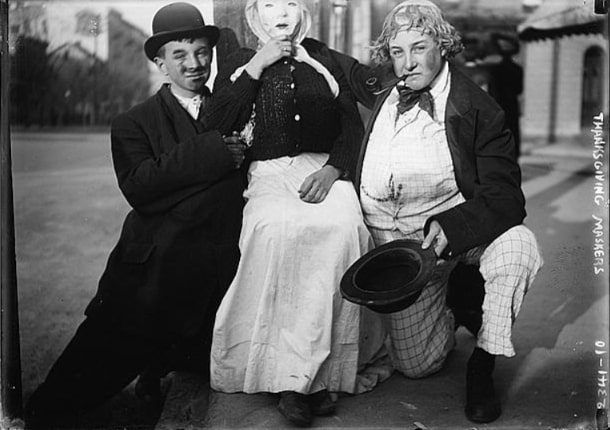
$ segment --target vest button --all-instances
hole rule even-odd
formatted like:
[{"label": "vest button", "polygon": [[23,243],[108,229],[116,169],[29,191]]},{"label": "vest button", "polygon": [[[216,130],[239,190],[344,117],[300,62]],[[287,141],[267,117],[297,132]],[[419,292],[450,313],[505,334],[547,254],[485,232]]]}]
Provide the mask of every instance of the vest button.
[{"label": "vest button", "polygon": [[300,115],[298,114],[297,113],[294,117],[295,121],[300,121]]}]

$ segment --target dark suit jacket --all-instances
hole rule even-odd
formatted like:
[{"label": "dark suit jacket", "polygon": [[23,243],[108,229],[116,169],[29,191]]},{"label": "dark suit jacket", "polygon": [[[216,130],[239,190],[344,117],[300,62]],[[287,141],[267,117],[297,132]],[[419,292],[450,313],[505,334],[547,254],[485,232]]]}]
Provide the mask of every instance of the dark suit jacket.
[{"label": "dark suit jacket", "polygon": [[203,125],[193,120],[179,104],[165,85],[158,93],[113,121],[111,133],[112,156],[119,187],[132,208],[125,219],[119,241],[111,253],[96,295],[86,310],[86,315],[103,315],[131,332],[161,340],[192,336],[198,332],[206,315],[215,311],[235,272],[239,258],[238,241],[241,225],[243,181],[219,132],[205,130]]},{"label": "dark suit jacket", "polygon": [[[435,215],[426,222],[426,231],[433,218],[440,223],[448,239],[451,252],[456,255],[479,245],[488,243],[513,226],[521,224],[525,216],[525,201],[521,188],[521,173],[515,155],[513,135],[505,124],[505,114],[491,97],[450,64],[451,84],[445,117],[446,133],[458,187],[466,201],[458,206]],[[391,87],[383,90],[375,97],[365,83],[376,71],[334,51],[334,57],[341,65],[356,96],[364,105],[373,109],[359,154],[355,180],[356,190],[359,191],[361,169],[371,129],[381,107],[390,92]]]}]

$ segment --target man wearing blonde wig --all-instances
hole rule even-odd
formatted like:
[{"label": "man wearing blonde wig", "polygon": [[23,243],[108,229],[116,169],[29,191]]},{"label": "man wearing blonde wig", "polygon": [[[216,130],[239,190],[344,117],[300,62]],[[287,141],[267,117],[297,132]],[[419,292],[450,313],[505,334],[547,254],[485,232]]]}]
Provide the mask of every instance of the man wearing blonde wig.
[{"label": "man wearing blonde wig", "polygon": [[439,257],[434,275],[416,302],[406,309],[387,315],[394,367],[408,377],[419,378],[438,371],[455,343],[454,334],[456,319],[446,303],[447,281],[450,273],[458,263],[476,264],[485,282],[482,323],[474,329],[478,342],[467,364],[465,414],[473,422],[492,422],[500,416],[501,410],[492,377],[496,355],[515,356],[511,338],[511,328],[520,309],[524,297],[542,263],[535,237],[522,223],[525,217],[520,169],[515,158],[514,139],[506,125],[504,113],[488,95],[451,65],[448,60],[461,50],[460,38],[453,26],[446,22],[437,6],[427,0],[408,0],[396,6],[385,19],[382,31],[374,46],[373,59],[379,64],[391,63],[398,84],[370,91],[364,83],[371,70],[353,60],[337,54],[355,92],[363,103],[374,109],[360,152],[355,178],[366,222],[377,246],[396,239],[406,238],[422,241],[422,248],[432,247]]}]

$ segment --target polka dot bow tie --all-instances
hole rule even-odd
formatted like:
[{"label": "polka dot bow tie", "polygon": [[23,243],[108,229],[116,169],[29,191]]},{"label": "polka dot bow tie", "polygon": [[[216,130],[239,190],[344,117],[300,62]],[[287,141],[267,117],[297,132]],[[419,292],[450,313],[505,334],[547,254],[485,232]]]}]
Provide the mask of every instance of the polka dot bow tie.
[{"label": "polka dot bow tie", "polygon": [[401,81],[396,86],[399,93],[399,102],[397,106],[398,114],[400,115],[406,112],[418,104],[420,108],[427,112],[431,118],[434,118],[434,104],[432,95],[430,94],[429,87],[426,87],[420,90],[414,90],[408,87]]}]

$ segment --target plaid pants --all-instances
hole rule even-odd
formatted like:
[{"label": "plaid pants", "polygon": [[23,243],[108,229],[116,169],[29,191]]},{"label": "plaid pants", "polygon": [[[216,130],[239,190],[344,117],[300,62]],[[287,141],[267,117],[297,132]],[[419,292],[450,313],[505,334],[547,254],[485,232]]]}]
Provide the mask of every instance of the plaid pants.
[{"label": "plaid pants", "polygon": [[[449,275],[458,262],[478,265],[485,284],[482,326],[478,334],[477,346],[494,355],[514,356],[515,352],[511,340],[512,326],[519,312],[525,295],[542,265],[542,260],[535,237],[527,227],[520,225],[508,230],[486,246],[480,246],[447,260],[438,260],[433,276],[424,288],[418,300],[408,308],[395,313],[382,315],[391,343],[390,353],[394,367],[408,377],[417,378],[426,376],[440,370],[449,352],[455,345],[455,325],[452,313],[445,303]],[[369,228],[377,246],[399,238],[410,238],[396,230],[383,230]]]}]

